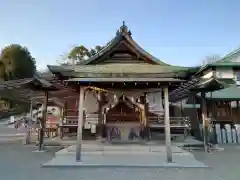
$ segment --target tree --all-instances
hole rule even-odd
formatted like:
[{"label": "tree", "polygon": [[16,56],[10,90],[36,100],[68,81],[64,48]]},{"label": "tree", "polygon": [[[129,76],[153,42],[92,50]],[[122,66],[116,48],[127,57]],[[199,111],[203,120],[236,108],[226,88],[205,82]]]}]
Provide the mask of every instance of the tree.
[{"label": "tree", "polygon": [[89,54],[90,57],[95,55],[96,53],[97,55],[97,51],[94,49],[90,49]]},{"label": "tree", "polygon": [[95,48],[90,49],[89,54],[89,58],[93,56],[103,49],[105,47],[103,46],[98,45],[96,46],[95,47]]},{"label": "tree", "polygon": [[206,57],[203,61],[203,65],[210,64],[208,63],[213,63],[221,59],[222,58],[218,55],[208,55],[210,56],[206,56]]},{"label": "tree", "polygon": [[1,61],[0,64],[0,80],[4,80],[5,78],[5,68],[3,63]]},{"label": "tree", "polygon": [[13,44],[6,47],[2,50],[0,56],[1,70],[1,76],[3,76],[4,80],[8,80],[26,78],[33,77],[36,71],[36,64],[35,60],[31,55],[31,54],[27,48],[17,44]]},{"label": "tree", "polygon": [[[35,60],[31,55],[27,48],[17,44],[12,44],[3,48],[0,54],[0,79],[3,80],[9,80],[26,78],[33,77],[36,71],[36,67]],[[17,104],[12,102],[12,100],[9,100],[10,106]]]},{"label": "tree", "polygon": [[105,47],[103,46],[98,45],[96,46],[95,47],[96,52],[102,51],[101,50]]},{"label": "tree", "polygon": [[68,53],[67,60],[65,58],[64,61],[65,63],[62,64],[69,64],[69,59],[71,62],[71,64],[78,64],[80,61],[85,60],[90,58],[96,54],[104,48],[104,46],[100,46],[100,45],[95,46],[95,48],[89,49],[88,50],[85,46],[81,45],[80,46],[76,46],[72,48],[70,52]]},{"label": "tree", "polygon": [[83,60],[89,57],[89,51],[85,46],[82,45],[78,46],[73,47],[73,49],[69,52],[68,57],[68,59],[72,60],[73,65],[74,64],[78,63]]}]

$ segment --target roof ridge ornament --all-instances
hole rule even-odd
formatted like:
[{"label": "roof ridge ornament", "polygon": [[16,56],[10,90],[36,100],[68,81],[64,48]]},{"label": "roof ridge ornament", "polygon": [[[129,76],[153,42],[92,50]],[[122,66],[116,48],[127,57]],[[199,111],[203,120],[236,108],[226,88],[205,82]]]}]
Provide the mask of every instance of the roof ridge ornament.
[{"label": "roof ridge ornament", "polygon": [[132,34],[130,30],[127,29],[129,28],[125,25],[125,21],[123,21],[123,23],[119,30],[117,30],[116,35],[130,35],[131,37]]}]

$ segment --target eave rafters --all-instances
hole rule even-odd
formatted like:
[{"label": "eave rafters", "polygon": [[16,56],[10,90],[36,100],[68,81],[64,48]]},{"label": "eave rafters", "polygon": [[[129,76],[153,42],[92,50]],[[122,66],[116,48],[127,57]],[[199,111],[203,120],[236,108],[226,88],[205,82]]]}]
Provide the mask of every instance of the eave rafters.
[{"label": "eave rafters", "polygon": [[173,91],[169,93],[170,98],[168,99],[172,102],[175,102],[181,100],[185,98],[190,94],[193,93],[197,93],[202,91],[205,92],[209,92],[217,90],[224,88],[224,84],[216,79],[214,78],[205,79],[199,78],[195,78],[191,80],[191,81],[183,83],[180,87]]}]

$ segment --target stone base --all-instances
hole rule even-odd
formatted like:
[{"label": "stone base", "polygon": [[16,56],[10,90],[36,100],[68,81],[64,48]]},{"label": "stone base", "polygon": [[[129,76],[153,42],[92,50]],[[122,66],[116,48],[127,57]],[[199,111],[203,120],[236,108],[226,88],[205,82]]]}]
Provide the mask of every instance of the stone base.
[{"label": "stone base", "polygon": [[207,167],[202,163],[196,160],[193,154],[180,148],[176,146],[172,146],[173,158],[173,163],[167,163],[166,160],[165,146],[160,145],[156,146],[146,145],[108,145],[108,146],[92,144],[83,144],[82,151],[82,162],[76,162],[76,146],[71,146],[60,151],[55,154],[55,158],[48,162],[42,165],[42,167],[156,167],[173,167],[177,168],[181,167],[186,168],[203,168]]},{"label": "stone base", "polygon": [[38,151],[40,150],[36,150],[32,152],[41,153],[47,152],[45,151],[47,150],[42,150]]},{"label": "stone base", "polygon": [[[83,144],[82,147],[83,154],[116,154],[114,155],[127,154],[131,155],[142,154],[148,155],[157,154],[165,154],[166,150],[166,149],[165,145],[152,145],[144,144],[146,145],[134,144],[116,144],[118,145],[109,144],[105,145],[101,144]],[[58,155],[72,155],[76,154],[76,145],[72,145],[59,151],[55,153],[56,157]],[[173,154],[185,154],[189,156],[193,156],[192,154],[187,151],[186,151],[179,147],[172,145],[171,147]]]},{"label": "stone base", "polygon": [[147,155],[83,155],[82,157],[82,161],[80,162],[76,162],[76,158],[75,155],[67,155],[65,156],[58,156],[53,159],[50,161],[44,164],[42,164],[42,167],[54,168],[58,168],[60,167],[64,168],[81,167],[98,167],[105,168],[127,167],[140,168],[138,167],[147,168],[167,168],[165,167],[174,168],[206,168],[207,166],[202,163],[191,157],[187,157],[179,155],[174,155],[173,158],[173,162],[171,163],[167,163],[164,155],[155,155],[151,156]]}]

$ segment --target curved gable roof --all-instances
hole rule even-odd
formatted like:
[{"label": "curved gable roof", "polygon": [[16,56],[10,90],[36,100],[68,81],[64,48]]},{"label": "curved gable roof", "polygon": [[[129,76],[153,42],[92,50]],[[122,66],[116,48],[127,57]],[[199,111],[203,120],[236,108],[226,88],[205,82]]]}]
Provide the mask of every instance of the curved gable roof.
[{"label": "curved gable roof", "polygon": [[95,64],[98,59],[108,52],[114,47],[118,44],[123,40],[127,41],[141,56],[143,56],[150,61],[151,61],[152,64],[156,64],[168,66],[169,64],[163,62],[146,51],[138,44],[133,40],[131,31],[129,30],[128,29],[128,28],[123,21],[123,24],[117,32],[115,37],[100,51],[89,59],[81,62],[81,64],[86,65],[91,64]]}]

